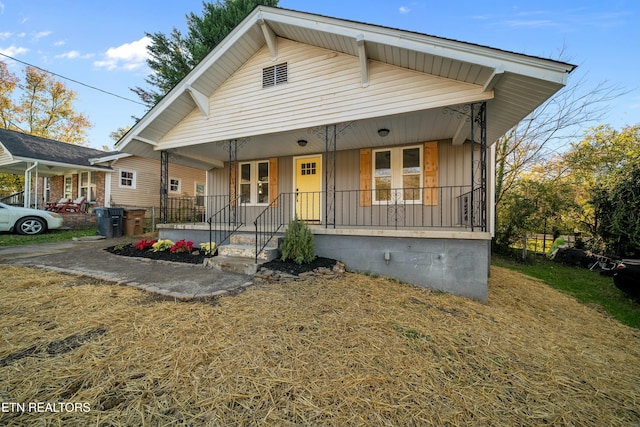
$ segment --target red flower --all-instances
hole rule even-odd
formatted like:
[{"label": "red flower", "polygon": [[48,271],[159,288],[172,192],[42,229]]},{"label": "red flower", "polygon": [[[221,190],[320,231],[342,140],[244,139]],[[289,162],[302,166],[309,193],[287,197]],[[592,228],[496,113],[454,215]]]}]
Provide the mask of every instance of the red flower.
[{"label": "red flower", "polygon": [[193,251],[193,242],[191,241],[185,241],[184,239],[177,242],[170,248],[170,252],[173,253],[178,253],[187,252],[189,253]]},{"label": "red flower", "polygon": [[152,245],[156,243],[156,241],[151,239],[144,238],[135,243],[135,249],[138,250],[145,250],[149,249],[153,246]]}]

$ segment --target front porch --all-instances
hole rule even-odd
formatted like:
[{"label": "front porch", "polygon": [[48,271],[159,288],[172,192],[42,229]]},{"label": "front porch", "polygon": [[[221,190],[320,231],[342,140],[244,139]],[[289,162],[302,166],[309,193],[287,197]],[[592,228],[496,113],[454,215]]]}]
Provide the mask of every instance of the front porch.
[{"label": "front porch", "polygon": [[212,241],[224,246],[233,234],[253,237],[248,248],[255,257],[256,264],[263,249],[284,235],[287,226],[296,216],[305,220],[314,235],[317,256],[342,260],[350,271],[381,275],[421,286],[462,295],[486,302],[491,236],[485,229],[480,209],[482,199],[477,189],[471,192],[471,186],[451,186],[373,190],[338,190],[333,192],[281,193],[267,206],[254,206],[240,202],[240,196],[229,201],[229,196],[208,196],[193,198],[168,199],[168,216],[173,222],[158,225],[160,237],[175,240],[186,239],[198,243]]}]

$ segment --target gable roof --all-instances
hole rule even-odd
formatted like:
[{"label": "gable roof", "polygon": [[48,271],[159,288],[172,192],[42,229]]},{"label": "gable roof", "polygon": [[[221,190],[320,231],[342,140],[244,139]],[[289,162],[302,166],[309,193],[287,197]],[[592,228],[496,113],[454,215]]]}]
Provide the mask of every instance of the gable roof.
[{"label": "gable roof", "polygon": [[[257,52],[266,45],[274,62],[278,56],[278,37],[305,44],[358,57],[363,68],[363,79],[366,79],[366,62],[375,61],[406,69],[474,85],[493,95],[488,102],[487,138],[490,143],[494,141],[565,85],[567,76],[575,67],[571,64],[429,35],[280,8],[258,6],[235,28],[175,87],[134,126],[116,145],[121,150],[144,156],[157,157],[163,137],[195,109],[206,110],[207,100],[225,81]],[[465,134],[459,126],[457,134]],[[211,142],[216,142],[215,135],[211,135]],[[237,139],[246,136],[238,133]]]},{"label": "gable roof", "polygon": [[[24,171],[28,163],[38,162],[39,165],[47,165],[51,174],[58,174],[62,168],[83,170],[110,171],[110,167],[106,166],[94,165],[91,159],[103,157],[111,153],[91,148],[62,142],[5,129],[0,129],[0,147],[3,151],[0,155],[4,155],[0,164],[0,169],[9,170],[15,173]],[[40,174],[47,173],[43,167]]]}]

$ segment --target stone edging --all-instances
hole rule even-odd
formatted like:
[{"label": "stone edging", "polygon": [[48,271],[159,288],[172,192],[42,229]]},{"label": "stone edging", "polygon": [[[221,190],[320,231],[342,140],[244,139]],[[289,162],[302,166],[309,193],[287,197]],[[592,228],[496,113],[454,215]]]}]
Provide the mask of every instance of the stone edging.
[{"label": "stone edging", "polygon": [[314,278],[319,278],[325,280],[333,279],[340,276],[345,273],[346,267],[344,263],[338,261],[332,269],[325,267],[320,267],[312,271],[306,272],[296,275],[284,272],[272,270],[267,268],[261,268],[258,272],[254,274],[254,281],[257,283],[284,283],[293,281],[298,282]]}]

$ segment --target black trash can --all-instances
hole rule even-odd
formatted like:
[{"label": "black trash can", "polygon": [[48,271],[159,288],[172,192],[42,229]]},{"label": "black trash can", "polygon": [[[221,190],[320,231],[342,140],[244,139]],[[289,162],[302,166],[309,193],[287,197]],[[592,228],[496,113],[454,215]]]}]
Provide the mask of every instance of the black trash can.
[{"label": "black trash can", "polygon": [[93,210],[96,214],[98,230],[98,234],[107,237],[105,238],[122,237],[123,221],[123,208],[114,208],[98,207]]}]

